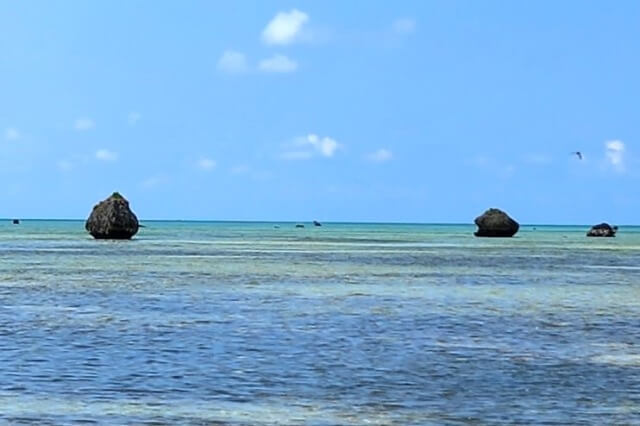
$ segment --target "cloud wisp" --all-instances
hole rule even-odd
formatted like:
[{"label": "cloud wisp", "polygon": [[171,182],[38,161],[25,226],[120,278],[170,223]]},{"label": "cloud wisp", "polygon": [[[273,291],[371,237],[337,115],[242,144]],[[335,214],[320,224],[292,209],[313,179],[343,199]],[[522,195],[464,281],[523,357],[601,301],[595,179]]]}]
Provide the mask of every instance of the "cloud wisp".
[{"label": "cloud wisp", "polygon": [[56,165],[59,170],[63,172],[67,172],[72,170],[73,168],[73,164],[71,161],[67,160],[59,160]]},{"label": "cloud wisp", "polygon": [[329,158],[333,157],[338,150],[343,147],[335,139],[328,137],[322,137],[322,138],[315,134],[308,134],[308,136],[296,138],[292,144],[290,144],[290,149],[281,154],[281,158],[287,160],[300,160],[309,159],[318,156]]},{"label": "cloud wisp", "polygon": [[299,40],[304,25],[308,22],[309,18],[307,14],[296,9],[286,12],[279,12],[271,20],[264,29],[261,36],[262,41],[268,45],[287,45]]},{"label": "cloud wisp", "polygon": [[624,160],[625,148],[625,144],[621,141],[615,140],[605,142],[605,158],[608,165],[613,168],[617,172],[622,174],[625,170]]},{"label": "cloud wisp", "polygon": [[408,35],[414,33],[416,30],[417,25],[415,20],[411,18],[399,18],[393,21],[392,26],[394,33],[401,35]]},{"label": "cloud wisp", "polygon": [[210,171],[216,168],[217,164],[216,161],[206,157],[202,157],[196,162],[196,166],[201,170],[206,171]]},{"label": "cloud wisp", "polygon": [[484,155],[477,155],[477,156],[469,158],[465,161],[466,164],[484,172],[485,173],[489,173],[501,179],[509,179],[518,171],[518,167],[516,165],[509,163],[505,163],[495,158]]},{"label": "cloud wisp", "polygon": [[260,71],[272,73],[286,73],[295,72],[298,67],[298,63],[284,55],[277,54],[260,62],[258,67]]},{"label": "cloud wisp", "polygon": [[113,162],[117,160],[118,158],[118,154],[112,151],[105,149],[101,149],[96,152],[95,157],[97,159],[101,161],[108,162]]},{"label": "cloud wisp", "polygon": [[77,131],[86,131],[94,128],[95,124],[93,120],[89,118],[79,118],[75,120],[74,127]]},{"label": "cloud wisp", "polygon": [[161,175],[157,175],[155,176],[151,176],[145,179],[141,182],[140,182],[139,186],[144,189],[151,189],[162,185],[167,183],[169,179],[165,176]]},{"label": "cloud wisp", "polygon": [[551,164],[553,160],[550,156],[542,154],[534,153],[530,153],[532,154],[527,154],[524,158],[524,162],[527,164],[537,166],[543,166]]},{"label": "cloud wisp", "polygon": [[237,74],[246,73],[249,69],[248,62],[245,54],[244,53],[232,50],[226,50],[221,56],[218,61],[217,66],[218,70],[225,73],[232,74]]},{"label": "cloud wisp", "polygon": [[238,164],[229,170],[232,175],[241,175],[249,173],[251,170],[250,166],[246,164]]},{"label": "cloud wisp", "polygon": [[8,141],[15,141],[21,138],[21,133],[15,128],[7,128],[4,133],[4,138]]},{"label": "cloud wisp", "polygon": [[128,114],[128,123],[130,126],[134,126],[141,120],[142,116],[139,112],[138,112],[133,111]]},{"label": "cloud wisp", "polygon": [[389,150],[384,148],[381,148],[371,153],[366,156],[367,160],[374,163],[382,163],[390,161],[393,157],[393,153]]}]

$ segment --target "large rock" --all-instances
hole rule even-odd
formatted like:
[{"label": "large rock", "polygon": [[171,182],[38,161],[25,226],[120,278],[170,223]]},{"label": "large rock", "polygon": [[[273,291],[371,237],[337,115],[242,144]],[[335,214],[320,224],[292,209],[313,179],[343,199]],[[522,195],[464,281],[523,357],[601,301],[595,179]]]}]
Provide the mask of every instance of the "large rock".
[{"label": "large rock", "polygon": [[512,237],[519,229],[519,224],[504,212],[498,209],[491,208],[475,219],[475,223],[478,227],[478,229],[474,235],[478,237]]},{"label": "large rock", "polygon": [[614,225],[613,227],[606,223],[600,223],[602,224],[595,225],[585,234],[589,237],[615,237],[616,231],[617,233],[618,227]]},{"label": "large rock", "polygon": [[138,232],[139,226],[138,220],[135,214],[131,211],[128,201],[117,192],[114,192],[111,196],[97,204],[93,209],[85,224],[85,228],[95,239],[129,239]]}]

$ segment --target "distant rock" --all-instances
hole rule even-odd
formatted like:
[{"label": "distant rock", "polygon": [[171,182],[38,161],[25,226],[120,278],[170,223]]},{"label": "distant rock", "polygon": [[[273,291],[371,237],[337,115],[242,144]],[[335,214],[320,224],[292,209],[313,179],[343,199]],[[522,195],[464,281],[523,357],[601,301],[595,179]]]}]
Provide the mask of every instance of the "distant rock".
[{"label": "distant rock", "polygon": [[295,227],[298,228],[303,228],[305,227],[304,224],[296,224]]},{"label": "distant rock", "polygon": [[15,226],[16,225],[20,224],[20,220],[18,219],[13,219],[12,222]]},{"label": "distant rock", "polygon": [[617,233],[618,227],[614,225],[613,227],[606,223],[603,223],[592,226],[591,229],[585,234],[589,237],[615,237],[616,231]]},{"label": "distant rock", "polygon": [[516,234],[519,229],[519,224],[500,209],[492,208],[486,211],[480,216],[475,219],[475,223],[478,227],[478,230],[473,234],[478,237],[511,237]]},{"label": "distant rock", "polygon": [[139,224],[136,215],[130,210],[129,203],[122,195],[115,191],[111,196],[97,204],[93,209],[85,224],[85,228],[95,239],[129,239],[138,232]]},{"label": "distant rock", "polygon": [[314,219],[313,224],[314,226],[319,227],[323,225],[319,222],[315,220]]}]

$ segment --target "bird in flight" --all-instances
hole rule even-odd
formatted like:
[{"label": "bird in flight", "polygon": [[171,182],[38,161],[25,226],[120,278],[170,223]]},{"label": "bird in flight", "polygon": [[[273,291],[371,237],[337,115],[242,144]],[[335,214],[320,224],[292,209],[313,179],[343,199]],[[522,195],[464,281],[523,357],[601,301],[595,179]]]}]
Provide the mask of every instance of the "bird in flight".
[{"label": "bird in flight", "polygon": [[576,152],[571,152],[572,155],[576,155],[578,158],[578,159],[582,160],[583,158],[583,156],[581,152],[579,151],[574,151]]}]

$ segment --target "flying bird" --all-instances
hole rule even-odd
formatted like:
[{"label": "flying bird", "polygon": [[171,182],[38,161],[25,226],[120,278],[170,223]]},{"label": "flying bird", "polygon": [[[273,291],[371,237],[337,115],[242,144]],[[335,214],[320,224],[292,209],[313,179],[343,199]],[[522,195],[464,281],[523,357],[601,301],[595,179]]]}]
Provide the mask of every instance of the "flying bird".
[{"label": "flying bird", "polygon": [[578,158],[578,159],[582,160],[583,158],[583,156],[581,152],[579,151],[574,151],[576,152],[571,152],[572,155],[576,155]]}]

